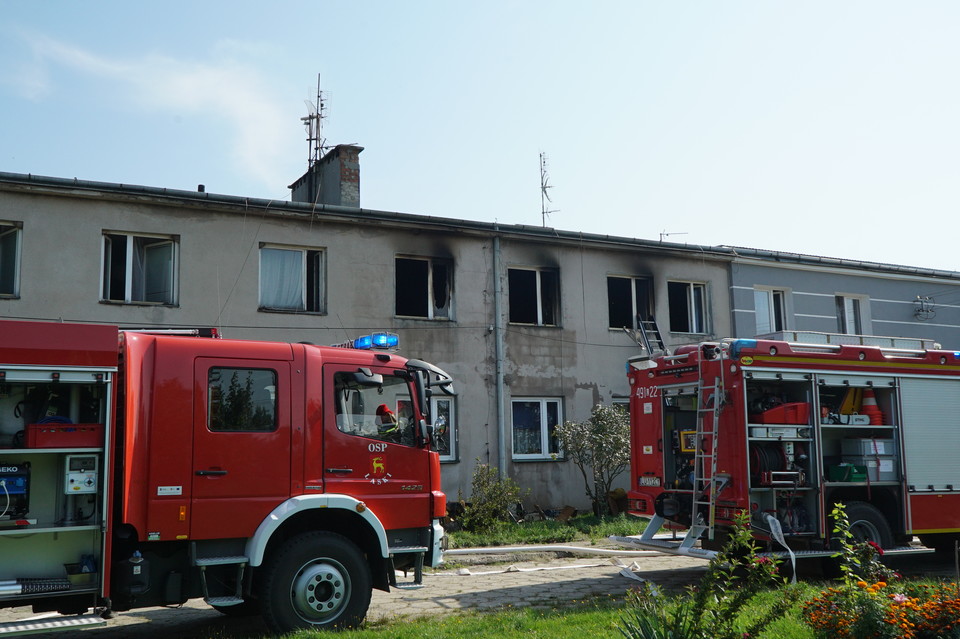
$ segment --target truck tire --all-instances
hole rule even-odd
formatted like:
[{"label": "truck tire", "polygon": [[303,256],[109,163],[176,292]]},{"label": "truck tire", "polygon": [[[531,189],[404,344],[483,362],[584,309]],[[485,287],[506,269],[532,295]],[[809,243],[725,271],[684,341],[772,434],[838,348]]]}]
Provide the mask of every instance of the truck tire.
[{"label": "truck tire", "polygon": [[894,548],[894,537],[889,524],[881,512],[874,506],[865,502],[854,501],[845,504],[845,510],[850,527],[850,531],[853,535],[853,542],[860,542],[873,541],[882,548]]},{"label": "truck tire", "polygon": [[372,582],[369,567],[357,545],[340,535],[327,532],[309,532],[293,537],[282,545],[264,564],[258,590],[263,618],[268,627],[277,634],[289,633],[301,629],[339,629],[358,627],[365,617],[370,602]]}]

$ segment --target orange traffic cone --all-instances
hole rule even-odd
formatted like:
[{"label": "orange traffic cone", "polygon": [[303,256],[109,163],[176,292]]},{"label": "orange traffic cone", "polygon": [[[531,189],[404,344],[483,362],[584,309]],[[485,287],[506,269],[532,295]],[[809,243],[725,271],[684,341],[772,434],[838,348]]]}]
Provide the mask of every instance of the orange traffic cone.
[{"label": "orange traffic cone", "polygon": [[878,407],[874,393],[872,389],[868,388],[864,390],[862,404],[860,413],[869,416],[871,425],[883,425],[884,421],[884,417],[882,412]]}]

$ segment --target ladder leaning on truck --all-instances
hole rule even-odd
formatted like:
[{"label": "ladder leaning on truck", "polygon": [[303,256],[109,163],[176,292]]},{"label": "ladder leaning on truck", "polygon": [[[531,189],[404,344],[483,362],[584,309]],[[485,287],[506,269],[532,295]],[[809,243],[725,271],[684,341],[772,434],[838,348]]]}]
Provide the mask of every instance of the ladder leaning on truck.
[{"label": "ladder leaning on truck", "polygon": [[[920,340],[811,334],[798,336],[806,341],[775,339],[729,339],[679,347],[674,353],[646,354],[631,359],[627,370],[631,391],[631,485],[627,495],[630,513],[651,520],[642,536],[619,539],[629,545],[700,557],[714,556],[740,512],[748,511],[754,536],[772,550],[800,556],[827,556],[833,553],[831,513],[836,503],[844,504],[855,538],[877,543],[892,554],[930,550],[907,544],[916,535],[928,548],[951,549],[960,536],[960,469],[955,458],[960,446],[960,354]],[[681,542],[666,541],[654,536],[662,526],[688,530]]]}]

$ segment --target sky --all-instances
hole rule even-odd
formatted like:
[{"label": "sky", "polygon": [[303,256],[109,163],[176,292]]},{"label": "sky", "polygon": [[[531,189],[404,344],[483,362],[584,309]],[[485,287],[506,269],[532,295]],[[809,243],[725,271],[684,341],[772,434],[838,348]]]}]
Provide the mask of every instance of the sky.
[{"label": "sky", "polygon": [[[935,0],[675,1],[356,1],[293,0],[273,2],[229,1],[0,0],[0,171],[190,190],[289,201],[289,185],[306,171],[309,151],[302,121],[320,85],[327,109],[322,131],[327,143],[361,145],[361,205],[365,208],[698,245],[725,245],[958,271],[960,144],[960,2]],[[542,215],[541,154],[546,158],[550,214]]]}]

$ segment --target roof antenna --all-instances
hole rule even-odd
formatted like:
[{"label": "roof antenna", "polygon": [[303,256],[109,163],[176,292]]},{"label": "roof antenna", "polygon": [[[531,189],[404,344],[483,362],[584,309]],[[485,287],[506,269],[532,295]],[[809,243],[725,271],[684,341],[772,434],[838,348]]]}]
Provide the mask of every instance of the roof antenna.
[{"label": "roof antenna", "polygon": [[308,151],[308,170],[321,159],[329,147],[322,135],[323,120],[327,118],[326,97],[321,90],[321,77],[318,73],[317,91],[315,104],[310,99],[305,100],[308,110],[308,115],[301,118],[307,131]]},{"label": "roof antenna", "polygon": [[541,151],[539,155],[540,159],[541,205],[542,223],[545,228],[547,226],[546,221],[549,215],[560,210],[548,210],[547,202],[552,202],[547,190],[554,187],[548,184],[549,177],[547,170],[548,161],[545,153]]}]

